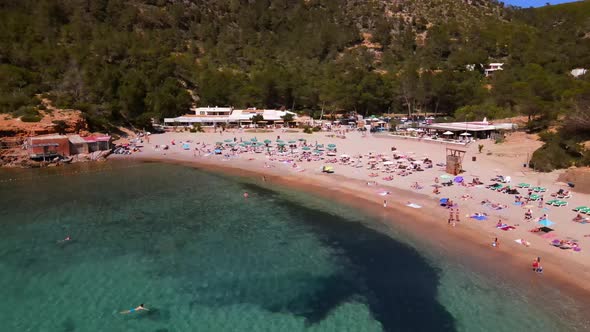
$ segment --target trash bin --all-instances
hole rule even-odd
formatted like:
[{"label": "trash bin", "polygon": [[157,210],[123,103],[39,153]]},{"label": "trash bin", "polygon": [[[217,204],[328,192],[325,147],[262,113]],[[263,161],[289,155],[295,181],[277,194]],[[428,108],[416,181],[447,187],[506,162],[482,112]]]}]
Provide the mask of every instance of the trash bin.
[{"label": "trash bin", "polygon": [[472,156],[472,161],[475,162],[476,160],[476,156]]}]

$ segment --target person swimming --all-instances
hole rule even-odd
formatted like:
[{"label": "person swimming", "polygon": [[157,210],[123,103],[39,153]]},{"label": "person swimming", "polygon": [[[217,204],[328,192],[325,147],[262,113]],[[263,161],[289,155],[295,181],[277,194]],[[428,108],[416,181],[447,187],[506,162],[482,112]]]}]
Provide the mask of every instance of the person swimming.
[{"label": "person swimming", "polygon": [[149,311],[149,309],[144,307],[144,305],[143,303],[141,304],[135,308],[133,308],[129,310],[121,311],[120,314],[129,314],[137,312],[144,310],[145,311]]},{"label": "person swimming", "polygon": [[66,243],[72,241],[72,240],[71,236],[67,235],[66,238],[65,238],[62,240],[56,241],[59,243]]}]

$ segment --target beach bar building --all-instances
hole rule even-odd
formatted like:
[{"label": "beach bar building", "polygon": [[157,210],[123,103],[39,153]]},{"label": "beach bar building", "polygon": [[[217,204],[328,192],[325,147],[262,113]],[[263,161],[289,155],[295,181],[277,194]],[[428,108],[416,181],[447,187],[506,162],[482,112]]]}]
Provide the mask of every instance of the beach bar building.
[{"label": "beach bar building", "polygon": [[264,109],[250,108],[244,110],[240,110],[227,107],[199,107],[190,109],[195,113],[173,118],[165,118],[164,121],[165,126],[179,126],[186,127],[198,124],[202,126],[217,126],[221,124],[242,126],[252,124],[251,118],[255,115],[262,115],[263,119],[260,124],[280,124],[284,122],[282,117],[288,114],[292,114],[295,119],[297,117],[296,113],[285,111]]},{"label": "beach bar building", "polygon": [[461,122],[439,123],[430,124],[425,126],[425,129],[429,131],[438,131],[445,132],[450,131],[457,135],[460,135],[464,133],[468,133],[475,138],[489,138],[493,136],[493,134],[502,131],[516,130],[517,126],[512,123],[491,123],[485,120],[478,122]]}]

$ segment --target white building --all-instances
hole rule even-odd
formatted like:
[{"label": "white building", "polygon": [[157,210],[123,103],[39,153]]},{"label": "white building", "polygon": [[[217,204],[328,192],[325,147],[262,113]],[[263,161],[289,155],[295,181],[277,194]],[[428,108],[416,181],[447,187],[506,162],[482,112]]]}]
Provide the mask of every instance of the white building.
[{"label": "white building", "polygon": [[223,123],[230,125],[248,125],[252,123],[251,118],[255,115],[262,115],[265,123],[275,124],[284,122],[282,117],[288,114],[292,114],[295,120],[297,117],[296,113],[286,111],[252,108],[241,110],[225,107],[201,107],[190,109],[195,113],[173,118],[165,118],[163,123],[167,126],[189,126],[198,123],[204,126],[214,126]]},{"label": "white building", "polygon": [[587,73],[587,69],[581,68],[578,68],[571,70],[571,72],[570,72],[573,77],[578,78],[578,77],[586,74]]},{"label": "white building", "polygon": [[487,77],[493,74],[494,72],[503,70],[503,67],[504,63],[490,63],[484,70],[486,78]]}]

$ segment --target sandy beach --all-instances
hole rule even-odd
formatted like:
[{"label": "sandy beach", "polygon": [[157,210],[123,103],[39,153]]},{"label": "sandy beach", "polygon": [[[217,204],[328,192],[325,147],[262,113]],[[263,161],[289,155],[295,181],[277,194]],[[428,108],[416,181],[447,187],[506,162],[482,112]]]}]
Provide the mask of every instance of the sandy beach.
[{"label": "sandy beach", "polygon": [[[170,133],[151,135],[148,142],[144,141],[141,151],[128,156],[116,156],[117,159],[150,160],[196,165],[203,168],[253,177],[263,185],[277,184],[296,187],[360,208],[388,222],[404,222],[404,227],[422,237],[443,242],[445,250],[463,256],[468,260],[489,262],[490,269],[505,266],[505,273],[526,282],[540,283],[538,275],[531,270],[531,262],[537,257],[542,257],[543,281],[559,287],[559,291],[581,298],[590,293],[590,285],[584,281],[590,277],[590,225],[572,221],[577,213],[571,209],[590,203],[590,196],[572,191],[567,206],[558,207],[544,204],[552,199],[551,194],[568,187],[556,181],[561,172],[537,173],[523,167],[523,162],[541,143],[522,133],[513,133],[505,143],[497,145],[492,141],[484,140],[473,143],[464,148],[466,152],[463,165],[465,182],[471,182],[473,178],[479,178],[483,185],[463,185],[441,186],[438,194],[434,193],[434,185],[448,180],[441,178],[446,172],[440,164],[445,162],[447,144],[390,137],[386,135],[363,135],[357,132],[348,133],[345,138],[338,138],[331,133],[322,132],[309,135],[298,132],[294,133],[276,131],[269,133],[226,132],[222,133]],[[336,157],[324,155],[311,161],[297,161],[288,153],[283,156],[251,151],[233,155],[226,148],[221,155],[209,154],[217,142],[248,141],[255,137],[260,142],[271,140],[273,146],[279,137],[285,141],[296,141],[295,155],[303,151],[299,138],[305,138],[308,144],[336,144]],[[543,204],[532,202],[515,205],[515,196],[486,188],[497,175],[510,176],[512,188],[521,182],[546,188]],[[384,173],[382,161],[379,170],[369,169],[369,155],[379,155],[392,157],[393,153],[415,160],[431,159],[434,167],[403,176],[398,172]],[[450,210],[439,205],[440,198],[448,198],[457,203],[453,215],[460,215],[454,226],[448,224]],[[530,231],[540,226],[537,221],[544,213],[554,224],[550,233]],[[364,157],[354,163],[342,164],[339,157],[344,154]],[[573,249],[562,249],[553,245],[557,239],[575,243]],[[323,173],[321,168],[326,165],[334,167],[334,174]],[[477,220],[469,217],[477,213],[486,214],[486,220]],[[525,221],[524,214],[530,207],[533,219]],[[521,195],[527,196],[527,189],[517,189]],[[483,153],[478,153],[478,144],[484,144]],[[491,245],[496,237],[499,242],[498,248]],[[498,222],[511,227],[496,228]],[[413,187],[417,181],[419,188]]]}]

